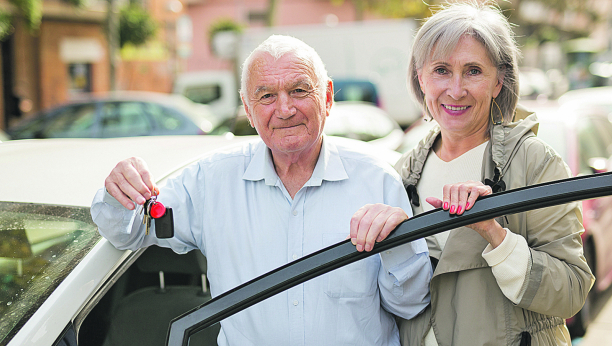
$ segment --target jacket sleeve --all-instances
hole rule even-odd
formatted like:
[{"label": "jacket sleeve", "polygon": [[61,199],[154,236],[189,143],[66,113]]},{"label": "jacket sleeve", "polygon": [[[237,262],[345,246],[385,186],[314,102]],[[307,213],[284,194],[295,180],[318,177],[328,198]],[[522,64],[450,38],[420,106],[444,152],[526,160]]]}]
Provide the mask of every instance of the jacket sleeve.
[{"label": "jacket sleeve", "polygon": [[[581,235],[584,231],[582,224],[582,211],[580,201],[557,206],[533,210],[510,218],[509,229],[519,227],[529,245],[532,265],[527,277],[525,292],[518,306],[539,313],[567,318],[571,317],[581,309],[594,282],[594,278],[583,255]],[[549,147],[536,138],[525,142],[526,148],[523,152],[525,178],[527,185],[531,185],[571,177],[570,170],[560,157]]]}]

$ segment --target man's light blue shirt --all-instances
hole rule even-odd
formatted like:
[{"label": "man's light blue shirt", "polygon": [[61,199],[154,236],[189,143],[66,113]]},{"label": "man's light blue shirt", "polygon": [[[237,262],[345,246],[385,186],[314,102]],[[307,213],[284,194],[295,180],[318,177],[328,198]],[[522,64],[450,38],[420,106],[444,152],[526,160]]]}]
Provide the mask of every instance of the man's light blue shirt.
[{"label": "man's light blue shirt", "polygon": [[[158,240],[153,229],[146,237],[139,214],[123,207],[102,188],[94,199],[91,211],[102,235],[120,249],[135,249],[155,244],[183,253],[198,248],[207,256],[211,293],[214,297],[271,270],[347,238],[352,215],[365,204],[382,203],[403,208],[409,214],[411,209],[400,178],[389,164],[351,149],[331,137],[324,137],[321,153],[311,178],[292,199],[275,171],[270,152],[262,141],[253,142],[234,150],[215,153],[185,169],[182,174],[161,186],[158,200],[174,210],[175,238]],[[218,345],[400,345],[398,331],[392,313],[409,319],[422,311],[429,302],[429,285],[431,270],[426,242],[422,239],[372,256],[306,282],[259,303],[223,321]]]}]

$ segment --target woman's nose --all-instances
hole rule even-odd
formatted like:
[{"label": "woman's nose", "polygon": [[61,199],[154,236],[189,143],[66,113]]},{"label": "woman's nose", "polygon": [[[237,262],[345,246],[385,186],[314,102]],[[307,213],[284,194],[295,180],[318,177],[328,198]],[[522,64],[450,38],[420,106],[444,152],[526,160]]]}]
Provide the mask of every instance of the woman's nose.
[{"label": "woman's nose", "polygon": [[461,75],[455,75],[450,79],[449,84],[447,91],[448,95],[452,97],[453,99],[458,100],[462,98],[467,95],[467,91],[464,86],[464,81]]}]

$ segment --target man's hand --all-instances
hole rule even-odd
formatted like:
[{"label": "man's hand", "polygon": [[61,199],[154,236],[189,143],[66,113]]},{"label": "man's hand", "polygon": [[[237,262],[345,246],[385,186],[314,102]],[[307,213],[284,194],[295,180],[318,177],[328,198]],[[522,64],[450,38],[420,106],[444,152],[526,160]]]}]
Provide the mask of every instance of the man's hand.
[{"label": "man's hand", "polygon": [[385,239],[389,234],[393,230],[402,222],[409,218],[403,209],[382,204],[368,204],[358,210],[353,216],[350,223],[350,238],[352,242],[356,247],[358,251],[370,251],[373,249],[375,242],[379,242]]},{"label": "man's hand", "polygon": [[145,162],[141,158],[133,157],[118,163],[105,180],[105,186],[107,191],[126,208],[131,210],[135,208],[133,201],[141,205],[151,198],[153,190],[158,191],[156,186]]}]

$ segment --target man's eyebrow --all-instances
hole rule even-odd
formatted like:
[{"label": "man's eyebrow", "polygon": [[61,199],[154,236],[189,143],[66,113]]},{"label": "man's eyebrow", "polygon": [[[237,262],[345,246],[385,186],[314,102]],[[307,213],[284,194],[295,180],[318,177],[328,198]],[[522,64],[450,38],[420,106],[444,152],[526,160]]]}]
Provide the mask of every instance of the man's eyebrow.
[{"label": "man's eyebrow", "polygon": [[[305,89],[312,90],[313,86],[309,78],[305,78],[296,81],[291,84],[289,84],[289,89],[294,89],[301,86],[307,88]],[[257,95],[258,94],[267,92],[273,89],[271,87],[263,85],[264,86],[259,86],[254,90],[254,94]]]}]

